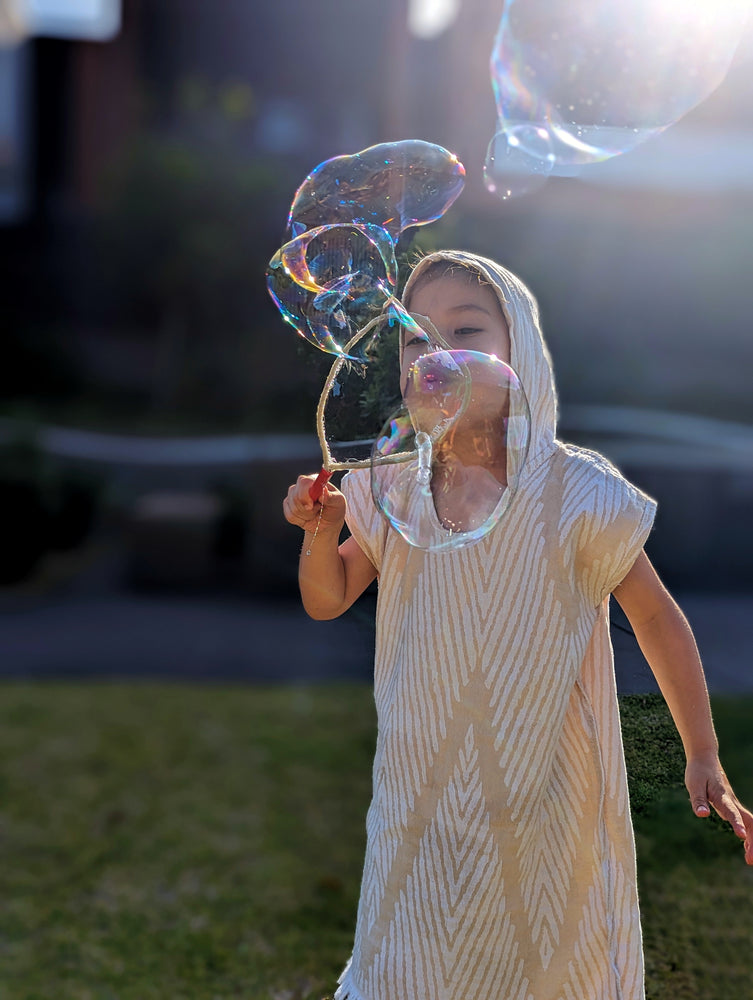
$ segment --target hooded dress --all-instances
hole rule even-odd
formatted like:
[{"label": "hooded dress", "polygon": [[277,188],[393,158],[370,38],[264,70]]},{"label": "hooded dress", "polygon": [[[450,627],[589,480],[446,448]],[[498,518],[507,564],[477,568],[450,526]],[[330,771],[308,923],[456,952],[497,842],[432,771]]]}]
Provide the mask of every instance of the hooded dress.
[{"label": "hooded dress", "polygon": [[495,289],[510,329],[512,364],[525,390],[532,415],[529,453],[504,516],[484,538],[462,549],[432,552],[410,546],[383,518],[372,501],[368,470],[351,471],[343,480],[349,530],[378,572],[374,690],[378,728],[365,860],[353,951],[335,994],[336,1000],[644,1000],[643,968],[634,847],[608,619],[608,597],[633,565],[651,528],[656,506],[600,455],[562,443],[555,437],[556,401],[550,360],[539,327],[536,302],[518,278],[491,261],[461,252],[442,252],[425,257],[414,270],[408,286],[438,257],[474,266]]}]

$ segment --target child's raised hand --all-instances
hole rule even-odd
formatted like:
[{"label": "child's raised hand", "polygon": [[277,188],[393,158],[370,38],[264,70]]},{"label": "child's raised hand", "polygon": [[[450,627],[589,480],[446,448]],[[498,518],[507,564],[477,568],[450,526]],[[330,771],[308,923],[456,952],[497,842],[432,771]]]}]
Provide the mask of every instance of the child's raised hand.
[{"label": "child's raised hand", "polygon": [[710,816],[710,807],[714,808],[721,818],[730,823],[736,835],[744,841],[746,863],[753,866],[753,814],[740,803],[733,790],[716,754],[708,755],[688,760],[685,775],[685,782],[694,812],[699,817]]},{"label": "child's raised hand", "polygon": [[316,501],[311,499],[309,492],[317,477],[313,475],[303,475],[298,477],[296,483],[290,486],[288,493],[283,503],[284,516],[288,522],[302,528],[305,531],[315,531],[318,525],[320,532],[328,530],[339,534],[345,519],[346,503],[344,495],[329,482],[324,486],[320,499]]}]

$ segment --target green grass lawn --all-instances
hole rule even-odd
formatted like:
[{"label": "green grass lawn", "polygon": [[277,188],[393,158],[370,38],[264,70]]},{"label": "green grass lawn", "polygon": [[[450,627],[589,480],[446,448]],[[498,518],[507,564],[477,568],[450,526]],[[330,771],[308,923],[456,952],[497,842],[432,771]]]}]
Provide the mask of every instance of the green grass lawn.
[{"label": "green grass lawn", "polygon": [[[364,822],[370,791],[374,720],[371,692],[366,686],[332,685],[287,688],[169,684],[4,684],[0,689],[0,1000],[227,1000],[314,1000],[331,991],[351,947],[364,846]],[[719,821],[694,818],[681,785],[682,754],[662,702],[651,696],[623,699],[622,707],[637,834],[650,1000],[716,1000],[753,997],[753,872],[744,865],[738,840]],[[742,797],[753,802],[753,698],[714,702],[725,764]]]}]

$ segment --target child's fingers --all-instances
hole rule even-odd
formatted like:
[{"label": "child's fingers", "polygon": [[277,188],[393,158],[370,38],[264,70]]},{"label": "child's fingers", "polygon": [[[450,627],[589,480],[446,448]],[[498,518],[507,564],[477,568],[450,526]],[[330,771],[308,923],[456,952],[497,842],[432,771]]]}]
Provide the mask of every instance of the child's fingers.
[{"label": "child's fingers", "polygon": [[741,813],[742,807],[733,792],[724,774],[714,775],[712,780],[708,781],[707,788],[708,800],[720,817],[730,823],[736,835],[744,839],[746,835],[746,830]]},{"label": "child's fingers", "polygon": [[717,764],[704,764],[700,765],[696,762],[688,767],[686,774],[686,782],[694,814],[700,817],[709,816],[712,807],[722,819],[730,824],[735,834],[743,841],[746,863],[753,866],[753,814],[741,804],[735,795],[725,774]]},{"label": "child's fingers", "polygon": [[745,858],[747,865],[753,865],[753,815],[746,807],[741,807],[741,816],[746,832],[744,839]]},{"label": "child's fingers", "polygon": [[328,483],[324,487],[320,499],[320,503],[323,509],[322,520],[328,523],[333,524],[344,521],[346,503],[344,495],[335,487]]},{"label": "child's fingers", "polygon": [[292,524],[305,529],[307,523],[315,518],[315,514],[311,511],[308,511],[299,504],[290,496],[286,496],[283,502],[283,513],[286,520]]},{"label": "child's fingers", "polygon": [[708,795],[708,768],[689,763],[685,774],[686,785],[694,814],[700,817],[706,817],[710,815],[710,805]]},{"label": "child's fingers", "polygon": [[693,796],[694,811],[700,816],[709,815],[711,805],[721,818],[731,825],[736,835],[742,839],[746,839],[748,833],[742,815],[742,807],[738,802],[732,791],[726,783],[709,781],[707,788],[707,796]]},{"label": "child's fingers", "polygon": [[730,823],[736,835],[743,841],[745,861],[749,865],[753,866],[753,815],[738,802],[734,795],[730,794],[724,796],[719,806],[714,807],[721,817]]},{"label": "child's fingers", "polygon": [[329,483],[325,485],[319,500],[313,500],[310,495],[310,488],[317,477],[313,475],[301,476],[289,489],[283,503],[283,512],[287,521],[306,530],[314,530],[321,520],[322,527],[327,526],[333,529],[340,529],[344,520],[346,504],[344,495]]},{"label": "child's fingers", "polygon": [[283,512],[286,520],[300,527],[305,527],[307,523],[313,520],[318,516],[319,504],[312,500],[309,494],[309,490],[316,476],[299,476],[295,484],[291,485],[283,502]]},{"label": "child's fingers", "polygon": [[746,830],[739,810],[732,796],[725,792],[717,801],[712,800],[715,809],[719,815],[731,825],[736,835],[742,839],[746,838]]},{"label": "child's fingers", "polygon": [[710,808],[705,796],[698,796],[691,799],[693,810],[696,815],[700,817],[706,817],[710,815]]}]

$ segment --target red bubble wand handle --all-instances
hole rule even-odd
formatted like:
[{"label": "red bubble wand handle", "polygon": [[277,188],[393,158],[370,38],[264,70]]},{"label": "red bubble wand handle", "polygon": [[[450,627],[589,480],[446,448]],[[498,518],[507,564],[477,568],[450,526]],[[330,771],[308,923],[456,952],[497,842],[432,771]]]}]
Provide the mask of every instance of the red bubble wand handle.
[{"label": "red bubble wand handle", "polygon": [[323,492],[324,487],[331,477],[332,473],[323,466],[316,479],[309,489],[309,496],[315,502],[319,500]]}]

